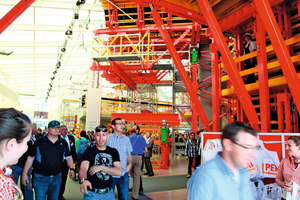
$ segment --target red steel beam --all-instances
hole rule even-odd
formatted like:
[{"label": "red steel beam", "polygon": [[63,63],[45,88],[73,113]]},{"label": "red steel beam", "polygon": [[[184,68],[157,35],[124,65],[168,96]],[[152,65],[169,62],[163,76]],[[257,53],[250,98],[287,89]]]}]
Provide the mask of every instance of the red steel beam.
[{"label": "red steel beam", "polygon": [[259,15],[257,15],[256,18],[257,24],[256,22],[257,31],[256,33],[257,51],[258,71],[259,85],[260,110],[261,126],[261,131],[267,133],[271,132],[270,115],[270,99],[269,95],[268,74],[267,61],[266,44],[265,29]]},{"label": "red steel beam", "polygon": [[[191,103],[192,119],[192,131],[195,133],[197,133],[198,126],[198,122],[197,118],[198,119],[196,110],[194,105],[192,104]],[[193,87],[196,88],[198,87],[197,78],[197,73],[199,68],[198,64],[191,64],[190,69],[191,67],[192,83]]]},{"label": "red steel beam", "polygon": [[156,24],[159,30],[171,55],[173,59],[177,69],[181,77],[194,106],[198,114],[203,125],[203,126],[207,126],[207,130],[210,131],[209,123],[208,119],[200,102],[197,95],[196,88],[193,87],[191,82],[186,72],[179,56],[175,48],[169,35],[168,34],[166,27],[165,27],[157,10],[153,9],[151,12],[153,16],[154,21]]},{"label": "red steel beam", "polygon": [[162,114],[144,113],[112,113],[111,115],[111,119],[119,118],[124,119],[128,122],[134,122],[137,124],[145,124],[162,125],[162,120],[166,120],[167,124],[171,125],[172,126],[179,126],[180,124],[179,118],[178,114]]},{"label": "red steel beam", "polygon": [[[132,73],[123,73],[127,78],[132,80],[135,83],[155,83],[159,82],[155,76],[150,74],[146,74]],[[103,77],[108,79],[109,81],[119,83],[121,78],[121,81],[125,77],[120,77],[118,74],[115,74],[115,71],[111,71],[110,69],[110,73],[112,74],[107,74],[107,73],[102,76]],[[125,79],[123,80],[126,80],[126,84],[127,83],[127,79]]]},{"label": "red steel beam", "polygon": [[219,81],[220,77],[219,76],[219,63],[217,49],[215,42],[210,45],[211,55],[212,65],[211,69],[212,77],[212,111],[213,117],[212,115],[213,127],[213,132],[219,132],[220,130],[220,119],[219,115],[220,111],[220,94],[219,89],[220,91],[219,85],[220,87]]},{"label": "red steel beam", "polygon": [[[129,1],[143,4],[143,5],[148,7],[150,3],[151,5],[152,3],[153,7],[164,12],[170,13],[183,18],[190,20],[194,22],[197,22],[202,25],[207,25],[207,23],[204,18],[203,14],[180,6],[169,2],[170,1],[158,0],[129,0]],[[242,22],[246,21],[246,20],[251,18],[255,12],[255,7],[254,3],[250,3],[252,4],[247,5],[222,20],[220,20],[220,24],[222,31],[225,31],[231,28],[235,27]],[[285,0],[269,0],[271,6],[274,6],[284,1]]]},{"label": "red steel beam", "polygon": [[[115,35],[121,33],[134,33],[151,31],[152,32],[159,32],[158,27],[154,26],[150,26],[152,27],[134,27],[130,28],[126,27],[126,28],[101,29],[97,29],[92,32],[97,36],[101,34],[108,34]],[[172,25],[170,26],[166,26],[166,29],[172,31],[181,31],[192,30],[192,25]]]},{"label": "red steel beam", "polygon": [[[276,95],[277,97],[277,107],[278,123],[278,131],[279,133],[283,133],[284,131],[284,123],[283,108],[283,103],[282,98],[285,98],[284,97],[284,95],[283,93],[280,93]],[[283,97],[282,97],[282,94],[283,96]]]},{"label": "red steel beam", "polygon": [[21,0],[18,4],[13,7],[5,16],[1,18],[0,23],[0,34],[10,26],[23,12],[35,2],[35,0]]},{"label": "red steel beam", "polygon": [[207,25],[207,23],[204,18],[202,13],[197,12],[170,2],[169,1],[161,0],[129,0],[129,1],[138,3],[143,4],[147,7],[148,7],[150,3],[155,9],[160,10],[164,12],[168,13],[193,21],[197,22],[204,25]]},{"label": "red steel beam", "polygon": [[[123,62],[121,61],[117,61],[119,62],[116,62],[119,67],[123,69],[122,70],[126,71],[127,70],[147,70],[148,68],[143,67],[143,69],[141,65],[127,65]],[[111,65],[100,65],[100,63],[96,64],[98,65],[97,67],[94,61],[92,65],[90,68],[92,71],[103,71],[107,70],[106,71],[111,69]],[[110,62],[113,63],[115,62]]]},{"label": "red steel beam", "polygon": [[286,133],[292,133],[292,124],[291,113],[291,109],[290,105],[291,95],[288,93],[286,93],[286,97],[284,103],[285,120]]},{"label": "red steel beam", "polygon": [[230,52],[224,37],[220,27],[209,3],[207,0],[197,0],[200,7],[209,25],[210,30],[216,43],[218,48],[221,53],[222,57],[221,58],[223,62],[226,69],[228,75],[234,87],[238,97],[248,118],[249,122],[254,129],[260,130],[258,123],[259,120],[250,97],[243,82],[236,65]]},{"label": "red steel beam", "polygon": [[113,64],[112,62],[111,68],[111,72],[112,72],[122,80],[126,83],[126,85],[130,87],[132,90],[136,91],[136,85],[137,85],[122,69],[117,65],[118,64],[114,62]]},{"label": "red steel beam", "polygon": [[300,82],[298,76],[291,58],[280,31],[274,15],[271,9],[270,3],[266,0],[255,0],[258,12],[262,20],[267,31],[277,57],[280,64],[290,90],[291,96],[292,94],[294,101],[295,99],[295,104],[298,110],[300,110]]}]

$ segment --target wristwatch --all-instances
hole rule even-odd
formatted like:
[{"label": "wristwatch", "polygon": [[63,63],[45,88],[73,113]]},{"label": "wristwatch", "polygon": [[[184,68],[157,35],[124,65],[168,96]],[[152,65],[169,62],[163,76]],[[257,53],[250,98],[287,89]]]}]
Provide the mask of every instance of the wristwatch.
[{"label": "wristwatch", "polygon": [[86,178],[82,178],[80,181],[81,185],[85,180],[88,180]]}]

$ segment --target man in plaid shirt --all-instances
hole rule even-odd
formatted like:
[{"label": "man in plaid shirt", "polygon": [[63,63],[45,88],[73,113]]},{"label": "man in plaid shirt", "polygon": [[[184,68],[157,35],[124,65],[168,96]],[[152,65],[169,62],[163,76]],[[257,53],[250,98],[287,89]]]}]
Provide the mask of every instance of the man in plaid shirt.
[{"label": "man in plaid shirt", "polygon": [[[193,162],[194,158],[198,157],[199,156],[198,154],[199,140],[196,140],[195,138],[195,134],[196,133],[192,132],[190,134],[190,139],[187,140],[186,145],[185,152],[186,160],[189,160],[188,171],[187,179],[188,178],[190,177],[192,173],[190,172],[192,171],[191,169]],[[195,163],[195,168],[197,167]]]}]

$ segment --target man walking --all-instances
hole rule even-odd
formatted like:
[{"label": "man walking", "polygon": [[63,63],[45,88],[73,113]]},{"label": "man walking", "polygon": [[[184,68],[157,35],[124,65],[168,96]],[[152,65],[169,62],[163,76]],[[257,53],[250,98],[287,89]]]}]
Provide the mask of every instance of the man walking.
[{"label": "man walking", "polygon": [[139,195],[140,182],[141,174],[142,156],[144,152],[148,152],[147,145],[145,139],[141,136],[137,134],[135,130],[132,130],[129,132],[133,134],[129,137],[133,150],[131,153],[132,155],[132,164],[133,178],[132,197],[133,200],[138,199]]},{"label": "man walking", "polygon": [[190,136],[186,143],[185,152],[186,160],[189,160],[188,171],[187,179],[188,177],[189,179],[192,173],[192,169],[191,168],[194,160],[195,158],[195,170],[196,168],[196,160],[198,156],[198,150],[199,140],[198,142],[195,138],[195,133],[191,131]]},{"label": "man walking", "polygon": [[73,160],[66,141],[62,139],[59,135],[60,127],[60,123],[55,120],[48,122],[48,133],[45,137],[41,138],[35,142],[30,152],[26,162],[22,176],[22,184],[26,186],[28,183],[28,178],[27,174],[33,163],[34,173],[35,171],[33,185],[35,192],[35,200],[45,200],[47,195],[47,200],[57,200],[59,196],[60,187],[62,179],[62,168],[65,156],[65,158],[70,169],[70,177],[73,178],[74,176]]},{"label": "man walking", "polygon": [[234,199],[243,200],[254,200],[250,187],[250,182],[249,177],[246,171],[246,168],[251,158],[255,156],[255,151],[257,148],[257,131],[245,124],[237,121],[237,122],[227,124],[223,131],[222,137],[221,138],[223,149],[215,158],[205,163],[195,171],[188,184],[188,200],[201,199],[209,200],[214,199],[230,200]]},{"label": "man walking", "polygon": [[112,122],[113,134],[109,135],[107,142],[107,146],[117,149],[119,154],[122,167],[122,175],[120,176],[113,176],[113,180],[112,189],[114,189],[116,184],[117,185],[118,193],[118,199],[121,200],[128,200],[129,182],[128,172],[131,168],[132,164],[132,155],[131,157],[132,147],[129,138],[122,134],[124,124],[121,119],[122,118],[116,118],[112,120]]},{"label": "man walking", "polygon": [[145,152],[144,155],[145,163],[146,173],[143,175],[154,176],[154,174],[151,162],[150,160],[152,156],[152,151],[154,143],[151,137],[151,136],[150,132],[146,132],[145,137],[146,135],[146,141],[148,152]]},{"label": "man walking", "polygon": [[106,126],[100,125],[95,128],[95,132],[94,136],[95,140],[95,146],[89,148],[85,151],[83,156],[83,160],[81,164],[79,174],[81,185],[80,189],[83,194],[84,192],[84,200],[92,200],[96,199],[111,200],[115,199],[114,195],[114,191],[112,188],[113,179],[112,181],[112,175],[119,176],[122,174],[122,168],[118,152],[115,148],[113,148],[106,146],[107,141],[108,137],[108,130]]},{"label": "man walking", "polygon": [[[75,148],[75,139],[73,136],[69,135],[67,135],[68,131],[67,126],[65,125],[61,125],[60,134],[63,139],[67,142],[69,151],[70,151],[72,156],[73,162],[75,162],[77,158]],[[59,194],[59,199],[61,200],[65,200],[64,196],[63,196],[65,189],[66,182],[69,170],[69,168],[66,160],[65,159],[63,163],[62,174],[62,181]]]}]

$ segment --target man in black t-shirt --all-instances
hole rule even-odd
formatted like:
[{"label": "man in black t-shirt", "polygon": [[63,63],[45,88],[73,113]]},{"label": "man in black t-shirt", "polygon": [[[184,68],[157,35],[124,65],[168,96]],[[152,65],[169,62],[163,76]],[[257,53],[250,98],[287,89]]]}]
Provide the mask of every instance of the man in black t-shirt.
[{"label": "man in black t-shirt", "polygon": [[80,189],[83,194],[84,192],[84,200],[101,199],[114,200],[114,190],[111,188],[112,184],[112,176],[121,176],[122,172],[122,169],[118,152],[116,149],[106,146],[106,144],[108,137],[108,130],[106,126],[100,125],[96,127],[94,136],[95,140],[95,146],[86,149],[83,155],[83,160],[80,166],[79,174],[81,185]]},{"label": "man in black t-shirt", "polygon": [[29,153],[29,155],[25,164],[24,169],[22,176],[22,184],[26,186],[29,182],[27,174],[33,164],[34,178],[33,185],[35,192],[35,200],[58,200],[59,196],[60,187],[62,179],[62,173],[61,175],[64,159],[65,159],[70,170],[70,178],[73,178],[75,175],[75,171],[73,167],[73,160],[66,141],[59,136],[60,127],[60,123],[55,120],[48,122],[48,133],[46,136],[39,139],[35,142]]}]

